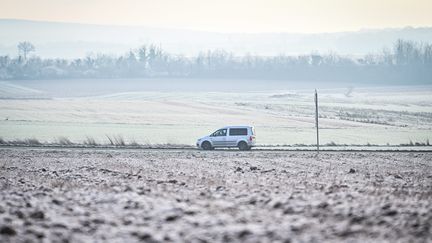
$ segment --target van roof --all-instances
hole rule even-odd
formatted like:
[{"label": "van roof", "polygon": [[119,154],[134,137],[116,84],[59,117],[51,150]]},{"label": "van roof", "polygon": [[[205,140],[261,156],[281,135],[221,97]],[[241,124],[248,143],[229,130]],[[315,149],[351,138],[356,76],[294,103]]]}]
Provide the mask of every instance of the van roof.
[{"label": "van roof", "polygon": [[253,126],[244,126],[246,125],[241,126],[237,125],[238,126],[227,126],[223,127],[223,129],[230,128],[253,128]]}]

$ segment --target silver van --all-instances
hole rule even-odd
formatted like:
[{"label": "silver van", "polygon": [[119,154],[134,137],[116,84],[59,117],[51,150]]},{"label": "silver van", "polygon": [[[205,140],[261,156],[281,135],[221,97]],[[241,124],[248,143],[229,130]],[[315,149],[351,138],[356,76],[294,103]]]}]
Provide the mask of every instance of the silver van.
[{"label": "silver van", "polygon": [[206,150],[211,150],[215,148],[228,147],[237,147],[241,150],[250,150],[255,144],[255,140],[256,140],[254,128],[251,126],[228,126],[217,130],[210,135],[201,138],[197,140],[196,144],[198,148]]}]

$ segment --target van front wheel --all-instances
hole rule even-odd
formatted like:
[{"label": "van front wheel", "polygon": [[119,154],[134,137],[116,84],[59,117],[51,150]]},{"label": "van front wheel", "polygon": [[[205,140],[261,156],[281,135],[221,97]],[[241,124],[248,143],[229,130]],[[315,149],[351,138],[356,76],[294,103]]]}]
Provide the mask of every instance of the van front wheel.
[{"label": "van front wheel", "polygon": [[238,143],[238,146],[239,150],[244,151],[249,150],[250,148],[247,144],[246,142],[242,141]]},{"label": "van front wheel", "polygon": [[211,144],[209,143],[211,142],[206,141],[204,142],[203,142],[201,146],[203,148],[201,149],[207,150],[211,150],[212,148]]}]

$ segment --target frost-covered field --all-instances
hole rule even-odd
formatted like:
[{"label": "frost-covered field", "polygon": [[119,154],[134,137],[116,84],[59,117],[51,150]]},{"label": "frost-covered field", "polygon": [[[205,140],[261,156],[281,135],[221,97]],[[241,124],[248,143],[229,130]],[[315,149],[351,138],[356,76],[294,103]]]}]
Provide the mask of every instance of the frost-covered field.
[{"label": "frost-covered field", "polygon": [[54,142],[60,137],[66,137],[75,142],[80,143],[88,137],[94,138],[98,143],[108,143],[107,136],[121,136],[128,142],[137,142],[143,144],[162,144],[166,143],[193,145],[196,139],[226,125],[250,124],[256,127],[258,143],[267,145],[284,144],[315,144],[313,92],[314,87],[318,87],[320,98],[320,111],[321,143],[397,145],[412,142],[426,143],[428,139],[432,139],[432,86],[382,87],[341,87],[342,85],[330,85],[293,83],[280,81],[260,81],[148,80],[54,80],[52,81],[0,81],[0,137],[7,140],[35,138],[41,141]]},{"label": "frost-covered field", "polygon": [[253,151],[249,152],[225,151],[146,150],[12,149],[1,148],[0,156],[0,242],[24,242],[40,240],[50,242],[138,242],[228,242],[233,241],[266,242],[432,242],[432,153],[349,153],[333,152],[321,153],[318,158],[314,152]]}]

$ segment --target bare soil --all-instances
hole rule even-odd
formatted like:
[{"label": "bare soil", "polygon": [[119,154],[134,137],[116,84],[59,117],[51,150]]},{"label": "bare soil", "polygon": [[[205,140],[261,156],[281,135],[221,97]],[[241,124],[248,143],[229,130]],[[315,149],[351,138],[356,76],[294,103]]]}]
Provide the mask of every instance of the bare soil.
[{"label": "bare soil", "polygon": [[251,151],[139,150],[50,149],[1,148],[0,153],[0,242],[46,241],[51,242],[139,242],[231,242],[323,242],[432,242],[432,153],[423,152],[323,152],[318,156],[313,152],[273,151]]}]

